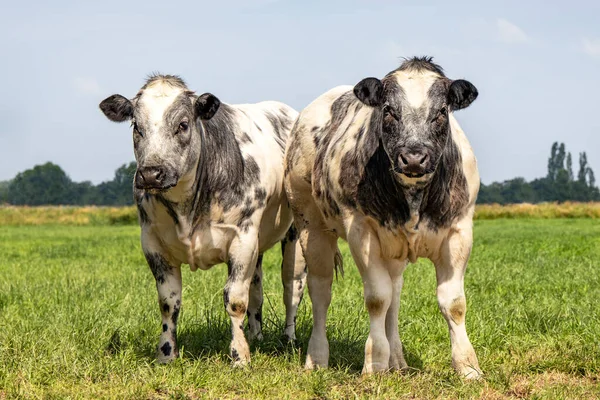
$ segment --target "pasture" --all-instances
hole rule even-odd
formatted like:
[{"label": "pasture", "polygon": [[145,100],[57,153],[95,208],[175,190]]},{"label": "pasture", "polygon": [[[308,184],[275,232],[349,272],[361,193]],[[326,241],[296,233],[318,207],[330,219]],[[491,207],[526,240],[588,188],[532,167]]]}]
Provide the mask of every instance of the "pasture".
[{"label": "pasture", "polygon": [[363,350],[368,331],[368,317],[362,300],[362,283],[345,244],[341,246],[345,259],[345,277],[334,281],[328,328],[331,351],[330,369],[308,373],[303,370],[304,354],[310,333],[311,322],[310,301],[306,295],[298,313],[298,345],[287,345],[282,338],[284,312],[280,276],[280,249],[273,249],[264,257],[264,342],[252,344],[252,366],[233,370],[228,356],[229,320],[223,308],[222,291],[226,276],[225,265],[194,273],[183,267],[183,304],[179,327],[180,359],[168,366],[154,363],[155,349],[161,328],[154,281],[139,246],[139,228],[133,225],[113,226],[80,225],[0,226],[0,398],[129,398],[134,399],[257,398],[488,398],[600,398],[600,223],[593,219],[500,219],[475,221],[475,243],[465,282],[468,306],[467,327],[486,379],[467,383],[457,377],[451,367],[448,329],[436,305],[434,268],[426,259],[408,267],[402,297],[399,324],[410,372],[361,376]]}]

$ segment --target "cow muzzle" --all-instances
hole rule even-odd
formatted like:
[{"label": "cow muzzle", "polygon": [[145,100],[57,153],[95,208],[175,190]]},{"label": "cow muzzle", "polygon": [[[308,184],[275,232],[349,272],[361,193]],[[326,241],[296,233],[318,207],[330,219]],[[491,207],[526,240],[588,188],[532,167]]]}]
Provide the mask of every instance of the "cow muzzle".
[{"label": "cow muzzle", "polygon": [[422,178],[427,174],[431,173],[431,158],[428,152],[425,148],[401,148],[398,158],[396,172],[404,175],[410,178]]},{"label": "cow muzzle", "polygon": [[136,188],[145,190],[156,191],[164,191],[176,185],[178,180],[176,175],[168,172],[166,169],[160,166],[153,166],[151,167],[142,167],[137,169],[135,177],[135,184]]}]

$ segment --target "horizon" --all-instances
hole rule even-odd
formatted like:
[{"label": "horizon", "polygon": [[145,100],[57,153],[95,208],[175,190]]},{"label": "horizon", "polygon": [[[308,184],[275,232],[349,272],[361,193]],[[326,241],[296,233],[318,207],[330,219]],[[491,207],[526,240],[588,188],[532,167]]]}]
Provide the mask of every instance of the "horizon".
[{"label": "horizon", "polygon": [[98,183],[110,180],[119,166],[134,160],[130,128],[107,121],[98,108],[99,101],[115,93],[133,97],[151,71],[180,75],[196,93],[212,92],[226,104],[278,100],[300,110],[328,89],[343,84],[354,84],[368,76],[381,77],[398,66],[403,56],[431,55],[451,79],[465,78],[477,87],[481,96],[466,110],[455,113],[476,154],[483,184],[523,177],[528,181],[545,176],[552,142],[563,142],[572,154],[575,171],[580,152],[586,151],[592,169],[600,170],[600,121],[594,118],[598,104],[595,94],[600,90],[600,28],[596,22],[600,4],[588,1],[549,6],[538,0],[524,4],[515,1],[483,5],[473,1],[401,5],[383,1],[292,2],[272,0],[236,1],[220,4],[198,2],[166,8],[157,2],[106,2],[101,5],[64,1],[48,4],[37,1],[11,4],[0,17],[0,47],[6,61],[0,68],[5,78],[5,95],[0,101],[1,181],[10,180],[20,172],[49,161],[60,166],[73,181]]}]

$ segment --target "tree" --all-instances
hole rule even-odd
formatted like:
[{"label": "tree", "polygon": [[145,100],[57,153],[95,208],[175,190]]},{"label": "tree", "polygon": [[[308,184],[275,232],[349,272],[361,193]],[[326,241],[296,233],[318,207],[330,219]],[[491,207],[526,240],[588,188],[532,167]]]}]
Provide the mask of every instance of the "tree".
[{"label": "tree", "polygon": [[70,198],[70,194],[72,185],[72,181],[58,165],[48,162],[48,163],[36,166],[32,169],[19,173],[11,182],[8,187],[7,199],[10,204],[19,205],[50,205],[73,204]]},{"label": "tree", "polygon": [[10,181],[0,181],[0,204],[7,203],[8,201],[8,188],[10,184]]},{"label": "tree", "polygon": [[573,171],[572,166],[572,157],[570,151],[567,155],[566,163],[569,181],[573,181],[574,179]]}]

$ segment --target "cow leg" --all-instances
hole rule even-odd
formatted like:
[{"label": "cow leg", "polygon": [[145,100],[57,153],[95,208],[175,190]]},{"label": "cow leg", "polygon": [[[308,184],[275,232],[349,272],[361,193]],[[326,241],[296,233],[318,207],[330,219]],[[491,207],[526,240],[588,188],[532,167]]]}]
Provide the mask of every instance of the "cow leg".
[{"label": "cow leg", "polygon": [[250,354],[249,347],[244,334],[243,326],[244,318],[248,309],[249,297],[249,291],[251,283],[258,257],[258,236],[255,231],[254,234],[246,234],[237,236],[232,242],[229,250],[228,273],[228,277],[223,294],[225,308],[230,317],[231,321],[232,340],[230,346],[230,354],[232,358],[234,366],[239,366],[247,364],[250,360]]},{"label": "cow leg", "polygon": [[356,222],[351,224],[347,237],[351,252],[361,275],[364,287],[364,298],[370,321],[370,329],[365,348],[365,359],[362,373],[369,373],[388,370],[391,356],[389,343],[386,330],[386,319],[393,295],[393,284],[387,264],[382,260],[379,241],[377,237],[364,222]]},{"label": "cow leg", "polygon": [[295,332],[297,311],[303,297],[304,289],[306,282],[307,270],[296,228],[293,224],[281,244],[282,252],[282,279],[284,290],[284,302],[286,309],[285,335],[288,341],[292,342],[296,340]]},{"label": "cow leg", "polygon": [[400,305],[400,298],[403,285],[403,277],[402,273],[405,268],[406,264],[396,260],[390,261],[397,268],[390,268],[390,272],[392,287],[392,298],[391,303],[386,315],[385,325],[387,338],[390,345],[390,352],[389,367],[396,370],[401,370],[409,368],[403,354],[403,349],[398,330],[398,316]]},{"label": "cow leg", "polygon": [[255,339],[259,341],[263,339],[262,330],[262,317],[263,295],[263,289],[262,282],[263,278],[262,267],[263,254],[259,254],[253,276],[250,284],[250,288],[248,308],[247,312],[248,322],[249,339],[254,340]]},{"label": "cow leg", "polygon": [[453,231],[442,245],[440,258],[434,262],[436,269],[438,306],[449,327],[452,351],[452,364],[458,373],[468,379],[475,379],[480,377],[481,373],[476,355],[467,335],[465,324],[466,306],[466,300],[464,292],[464,276],[472,244],[472,229],[469,222],[468,227],[461,229],[459,228]]},{"label": "cow leg", "polygon": [[181,294],[182,284],[180,267],[175,267],[169,264],[161,254],[148,252],[145,255],[150,268],[155,278],[158,295],[158,299],[162,320],[162,332],[159,340],[157,360],[161,363],[167,363],[178,357],[177,339],[177,322],[181,305]]}]

